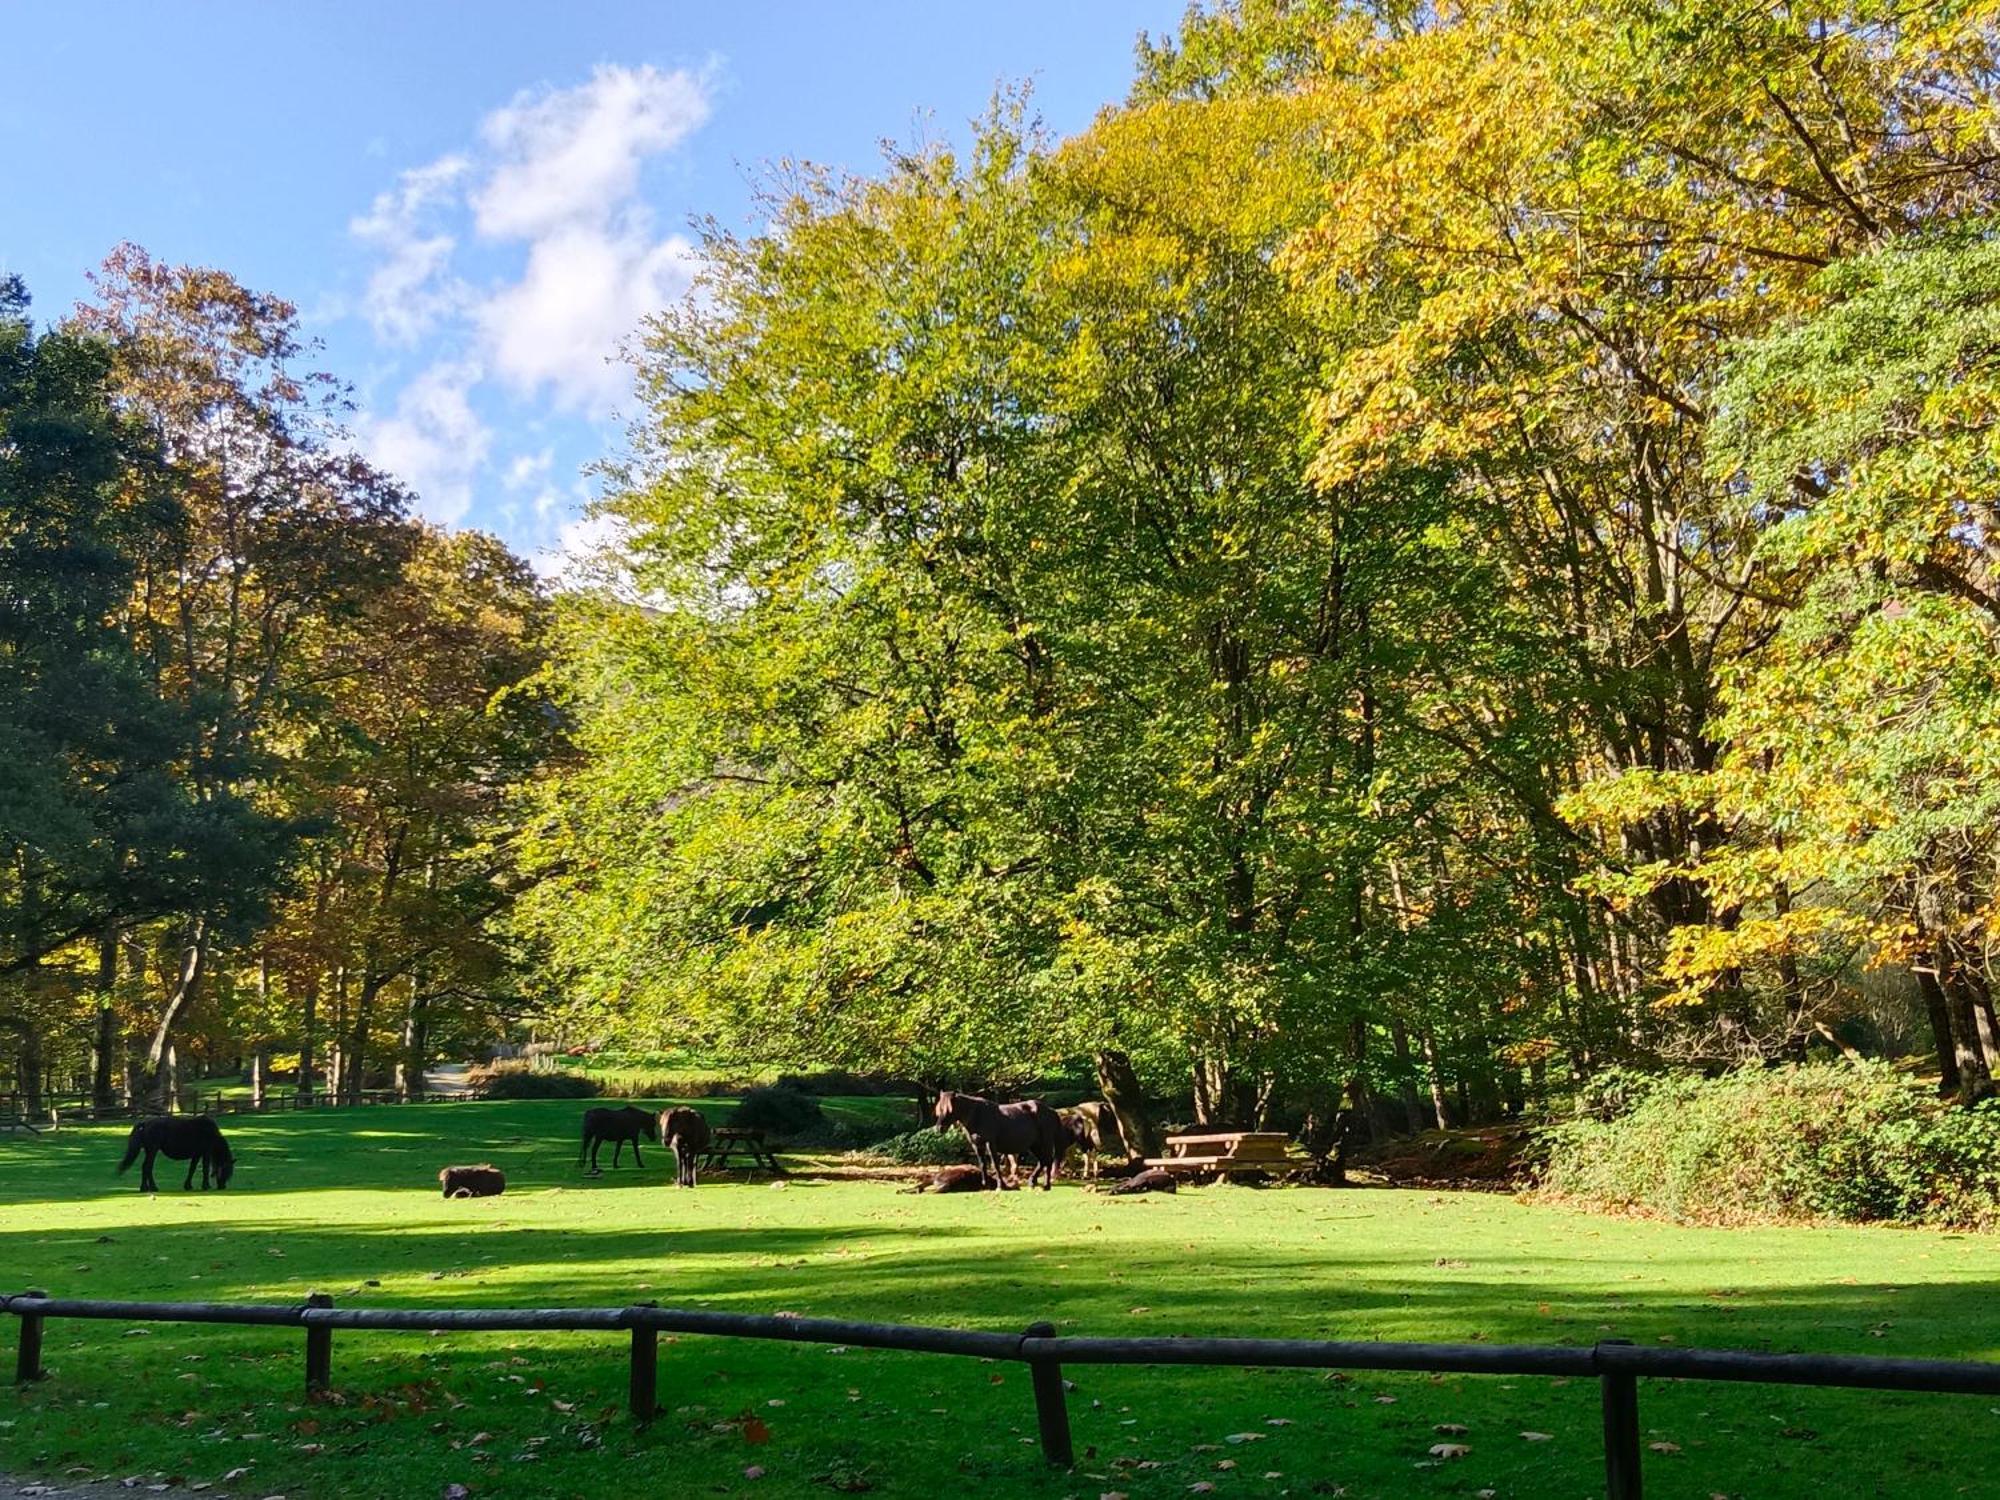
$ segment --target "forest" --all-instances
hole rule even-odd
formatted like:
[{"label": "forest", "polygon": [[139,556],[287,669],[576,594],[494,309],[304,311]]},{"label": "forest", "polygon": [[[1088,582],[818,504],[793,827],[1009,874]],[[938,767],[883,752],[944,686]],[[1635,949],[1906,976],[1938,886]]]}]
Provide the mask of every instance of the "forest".
[{"label": "forest", "polygon": [[77,309],[39,325],[18,282],[0,289],[0,1071],[22,1096],[170,1097],[178,1079],[255,1064],[321,1093],[421,1092],[424,1063],[508,1040],[675,1050],[1009,1091],[1064,1073],[1208,1124],[1284,1123],[1312,1142],[1539,1113],[1605,1077],[1888,1058],[1965,1105],[1993,1095],[2000,776],[2000,4],[1701,0],[1233,0],[1140,43],[1130,93],[1068,139],[1044,131],[1027,92],[1003,92],[963,139],[897,144],[870,175],[773,165],[754,227],[703,226],[696,292],[651,318],[634,360],[643,414],[601,469],[598,511],[615,538],[586,575],[551,585],[491,537],[423,523],[406,488],[349,451],[342,398],[284,300],[120,246]]}]

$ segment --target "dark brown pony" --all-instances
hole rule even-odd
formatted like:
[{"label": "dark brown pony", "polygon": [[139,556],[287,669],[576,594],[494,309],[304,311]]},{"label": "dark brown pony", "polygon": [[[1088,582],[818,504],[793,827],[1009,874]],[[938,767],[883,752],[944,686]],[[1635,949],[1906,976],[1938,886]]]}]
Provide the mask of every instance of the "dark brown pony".
[{"label": "dark brown pony", "polygon": [[703,1115],[693,1108],[674,1107],[660,1113],[659,1122],[659,1137],[674,1148],[677,1165],[677,1186],[691,1188],[697,1185],[698,1166],[711,1141],[711,1131]]},{"label": "dark brown pony", "polygon": [[156,1157],[162,1154],[173,1160],[187,1160],[189,1164],[183,1190],[192,1190],[195,1167],[202,1169],[202,1190],[209,1190],[212,1175],[215,1188],[225,1189],[233,1172],[233,1155],[214,1120],[206,1116],[167,1116],[140,1120],[134,1124],[128,1137],[126,1153],[117,1170],[122,1174],[144,1152],[140,1191],[158,1192],[153,1170]]},{"label": "dark brown pony", "polygon": [[614,1169],[618,1167],[624,1144],[628,1142],[633,1145],[636,1166],[644,1167],[639,1145],[640,1139],[658,1140],[658,1120],[652,1112],[632,1106],[617,1109],[598,1107],[587,1110],[583,1119],[582,1148],[579,1155],[579,1166],[584,1165],[587,1156],[591,1176],[602,1174],[597,1157],[602,1143],[608,1140],[614,1143]]},{"label": "dark brown pony", "polygon": [[937,1098],[934,1119],[939,1130],[956,1123],[966,1135],[983,1179],[997,1189],[1001,1185],[1000,1156],[1031,1157],[1036,1163],[1029,1176],[1030,1188],[1039,1175],[1044,1191],[1051,1187],[1055,1164],[1068,1143],[1068,1133],[1054,1109],[1039,1100],[1002,1104],[974,1095],[941,1091]]}]

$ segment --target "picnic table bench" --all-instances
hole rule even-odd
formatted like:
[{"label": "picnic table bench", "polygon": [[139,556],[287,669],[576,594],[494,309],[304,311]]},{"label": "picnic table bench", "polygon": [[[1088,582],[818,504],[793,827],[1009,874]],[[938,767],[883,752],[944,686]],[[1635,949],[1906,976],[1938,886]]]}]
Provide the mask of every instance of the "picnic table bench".
[{"label": "picnic table bench", "polygon": [[1282,1132],[1256,1132],[1245,1131],[1174,1135],[1166,1139],[1167,1156],[1145,1159],[1147,1168],[1162,1168],[1177,1175],[1206,1176],[1256,1172],[1274,1175],[1295,1168],[1303,1163],[1290,1152],[1290,1137]]},{"label": "picnic table bench", "polygon": [[703,1169],[727,1167],[732,1157],[748,1155],[754,1165],[781,1175],[783,1170],[766,1141],[764,1129],[749,1127],[718,1127],[712,1131],[710,1143],[702,1160]]}]

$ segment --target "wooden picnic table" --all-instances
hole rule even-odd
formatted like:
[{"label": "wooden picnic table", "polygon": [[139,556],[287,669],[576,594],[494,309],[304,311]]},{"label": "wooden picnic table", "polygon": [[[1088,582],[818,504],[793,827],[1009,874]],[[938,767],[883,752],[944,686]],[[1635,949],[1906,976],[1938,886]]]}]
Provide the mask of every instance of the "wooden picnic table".
[{"label": "wooden picnic table", "polygon": [[762,1128],[742,1127],[718,1127],[712,1131],[710,1143],[702,1163],[704,1169],[727,1167],[732,1157],[747,1155],[755,1165],[776,1174],[782,1174],[783,1170],[766,1141],[766,1133]]},{"label": "wooden picnic table", "polygon": [[1201,1176],[1256,1172],[1275,1175],[1302,1165],[1292,1154],[1290,1137],[1282,1132],[1240,1131],[1174,1135],[1166,1139],[1167,1156],[1145,1159],[1148,1168],[1161,1168],[1178,1175]]}]

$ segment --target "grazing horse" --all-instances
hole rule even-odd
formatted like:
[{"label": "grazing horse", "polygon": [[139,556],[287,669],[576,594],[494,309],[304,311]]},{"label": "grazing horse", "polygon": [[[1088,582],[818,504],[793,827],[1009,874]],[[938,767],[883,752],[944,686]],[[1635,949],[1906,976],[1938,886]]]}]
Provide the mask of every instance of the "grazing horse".
[{"label": "grazing horse", "polygon": [[633,1146],[636,1166],[643,1167],[639,1144],[641,1138],[658,1141],[658,1118],[652,1113],[633,1106],[617,1109],[598,1107],[587,1110],[583,1118],[582,1141],[578,1165],[583,1166],[587,1157],[591,1176],[602,1175],[597,1153],[603,1142],[608,1140],[614,1143],[614,1170],[619,1165],[624,1144],[630,1142]]},{"label": "grazing horse", "polygon": [[967,1137],[983,1180],[990,1179],[995,1189],[1001,1185],[1000,1156],[1032,1157],[1036,1164],[1028,1177],[1031,1188],[1039,1175],[1044,1191],[1051,1187],[1055,1163],[1065,1146],[1067,1133],[1055,1110],[1039,1099],[1001,1105],[976,1095],[941,1091],[937,1098],[934,1119],[939,1130],[956,1123]]},{"label": "grazing horse", "polygon": [[162,1153],[172,1160],[186,1160],[189,1164],[183,1191],[192,1189],[195,1169],[201,1167],[203,1191],[209,1189],[212,1180],[217,1189],[226,1188],[234,1169],[233,1155],[214,1120],[206,1116],[168,1116],[140,1120],[134,1124],[128,1137],[126,1153],[117,1170],[122,1174],[144,1153],[140,1191],[158,1192],[153,1170],[156,1157]]},{"label": "grazing horse", "polygon": [[677,1186],[691,1188],[696,1187],[698,1165],[711,1140],[711,1131],[703,1115],[693,1108],[674,1107],[662,1112],[659,1118],[659,1137],[673,1148],[677,1164]]}]

